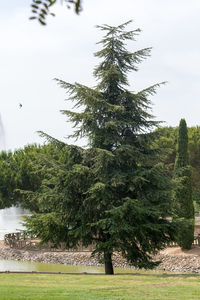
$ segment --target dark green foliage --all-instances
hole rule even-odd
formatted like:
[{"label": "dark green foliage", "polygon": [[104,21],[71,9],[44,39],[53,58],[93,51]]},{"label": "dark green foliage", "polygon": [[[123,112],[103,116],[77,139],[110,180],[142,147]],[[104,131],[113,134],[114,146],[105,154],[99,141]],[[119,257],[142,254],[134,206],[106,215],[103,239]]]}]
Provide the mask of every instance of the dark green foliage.
[{"label": "dark green foliage", "polygon": [[106,273],[113,273],[112,260],[112,255],[115,251],[120,252],[132,264],[138,267],[151,268],[157,264],[151,260],[151,256],[161,249],[173,238],[174,230],[174,224],[166,219],[170,212],[170,182],[162,165],[156,163],[156,152],[151,148],[153,135],[150,131],[159,124],[147,110],[152,107],[148,96],[154,94],[159,84],[154,85],[137,93],[127,90],[128,81],[127,72],[137,70],[137,65],[150,54],[150,48],[143,49],[135,52],[130,52],[125,48],[127,40],[134,40],[140,30],[124,31],[129,22],[116,27],[106,25],[97,27],[104,31],[105,35],[100,43],[104,47],[94,55],[103,59],[94,71],[94,75],[98,81],[97,87],[93,89],[78,83],[72,84],[57,79],[58,83],[70,94],[70,100],[74,101],[76,107],[82,107],[80,112],[66,110],[62,111],[74,125],[75,129],[73,137],[79,138],[84,136],[88,138],[89,146],[86,150],[72,146],[67,146],[71,151],[69,157],[71,161],[66,164],[59,164],[52,160],[46,164],[46,175],[36,195],[41,207],[40,212],[27,219],[28,229],[42,237],[42,241],[52,241],[55,245],[64,242],[67,247],[77,246],[80,242],[85,246],[94,244],[94,252],[104,261]]},{"label": "dark green foliage", "polygon": [[[9,153],[3,152],[0,153],[0,208],[8,207],[16,204],[21,203],[23,207],[28,208],[32,211],[39,212],[39,205],[37,195],[37,193],[41,185],[42,180],[46,175],[46,169],[44,169],[44,164],[46,167],[46,162],[52,159],[58,162],[63,163],[67,163],[70,152],[68,154],[67,148],[62,146],[58,148],[55,144],[48,144],[43,146],[33,145],[26,146],[22,149],[17,150],[13,152],[15,153],[7,152]],[[26,191],[31,191],[32,195],[30,197],[30,192],[26,194]],[[20,191],[20,190],[23,190],[23,196]]]},{"label": "dark green foliage", "polygon": [[165,166],[171,178],[173,178],[174,167],[176,155],[177,134],[177,128],[169,127],[159,127],[161,128],[157,128],[154,132],[154,137],[152,145],[152,147],[158,154],[158,161],[163,163]]},{"label": "dark green foliage", "polygon": [[[178,133],[178,127],[172,128],[174,127],[164,127],[156,129],[155,134],[156,137],[154,141],[154,148],[156,148],[159,153],[159,161],[164,163],[168,169],[169,173],[173,178],[174,165],[176,157],[176,149]],[[199,212],[200,198],[200,184],[199,186],[200,178],[200,154],[199,156],[200,150],[200,126],[194,127],[188,127],[188,145],[189,159],[189,163],[191,167],[192,177],[192,183],[193,201],[196,207],[196,211]]]},{"label": "dark green foliage", "polygon": [[189,165],[188,148],[188,138],[187,127],[186,123],[184,119],[181,119],[179,126],[178,139],[177,148],[177,152],[174,169],[176,174],[180,168],[185,167]]},{"label": "dark green foliage", "polygon": [[16,173],[14,171],[14,167],[12,153],[10,152],[6,153],[4,151],[0,153],[0,209],[1,209],[7,206],[11,206],[14,202],[13,191],[15,187],[16,178],[15,177]]},{"label": "dark green foliage", "polygon": [[[57,0],[32,0],[31,9],[32,15],[30,18],[31,20],[36,19],[40,22],[41,25],[46,25],[46,19],[48,15],[55,16],[55,14],[51,12],[51,8],[56,4]],[[65,0],[62,2],[65,2],[67,4],[67,8],[71,8],[71,5],[73,5],[76,14],[79,14],[82,8],[82,6],[81,8],[82,0]]]},{"label": "dark green foliage", "polygon": [[177,186],[174,193],[173,207],[173,211],[176,219],[183,221],[179,228],[178,232],[177,241],[180,246],[184,249],[190,249],[194,238],[194,209],[192,197],[192,186],[191,169],[189,165],[188,150],[188,143],[187,126],[185,120],[181,119],[179,127],[178,138],[177,152],[175,164],[174,169],[174,177],[177,182]]}]

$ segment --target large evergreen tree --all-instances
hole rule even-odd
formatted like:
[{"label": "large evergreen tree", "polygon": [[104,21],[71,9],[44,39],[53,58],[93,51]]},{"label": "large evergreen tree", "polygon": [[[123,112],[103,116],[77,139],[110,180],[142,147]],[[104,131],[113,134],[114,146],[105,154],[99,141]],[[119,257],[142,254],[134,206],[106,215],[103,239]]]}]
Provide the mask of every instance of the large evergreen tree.
[{"label": "large evergreen tree", "polygon": [[188,137],[186,121],[182,118],[179,125],[177,152],[174,169],[174,177],[177,182],[177,186],[175,190],[174,197],[174,204],[173,202],[175,218],[182,221],[179,227],[177,238],[178,244],[184,249],[190,249],[194,239],[194,209],[192,195],[192,180],[191,169],[189,164],[188,147]]},{"label": "large evergreen tree", "polygon": [[48,208],[48,213],[34,215],[26,221],[28,228],[38,234],[44,242],[50,240],[56,244],[64,241],[67,247],[77,246],[80,241],[85,246],[93,244],[95,253],[104,261],[106,274],[113,274],[112,256],[115,251],[119,252],[132,264],[138,267],[150,268],[156,265],[152,260],[151,256],[161,249],[173,238],[173,223],[166,219],[170,206],[170,184],[162,165],[155,165],[155,152],[151,150],[152,136],[150,132],[158,124],[148,111],[151,103],[147,96],[154,94],[159,84],[152,86],[137,93],[128,90],[127,72],[137,70],[137,64],[149,55],[150,48],[143,49],[135,52],[129,52],[126,48],[126,42],[134,39],[141,30],[126,31],[125,28],[130,22],[114,27],[106,25],[97,27],[106,33],[100,43],[103,49],[94,54],[103,61],[94,69],[94,75],[98,81],[98,85],[93,89],[78,83],[72,84],[60,80],[56,81],[71,95],[69,99],[75,102],[75,107],[82,108],[79,112],[66,110],[62,111],[74,125],[75,129],[73,137],[78,138],[86,136],[89,140],[88,149],[75,148],[71,149],[72,160],[71,164],[59,166],[56,172],[49,169],[47,178],[40,189],[39,202]]}]

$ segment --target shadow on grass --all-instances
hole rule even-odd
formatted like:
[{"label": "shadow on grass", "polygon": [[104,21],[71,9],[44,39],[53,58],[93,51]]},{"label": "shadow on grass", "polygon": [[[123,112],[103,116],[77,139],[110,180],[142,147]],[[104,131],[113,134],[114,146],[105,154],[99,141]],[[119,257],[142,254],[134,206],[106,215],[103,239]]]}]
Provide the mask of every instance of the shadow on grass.
[{"label": "shadow on grass", "polygon": [[173,277],[177,278],[182,277],[188,278],[186,277],[200,277],[200,273],[178,273],[172,274],[166,273],[160,274],[146,273],[148,274],[144,273],[115,273],[115,275],[128,275],[132,276],[130,275],[137,276],[149,276],[163,278]]}]

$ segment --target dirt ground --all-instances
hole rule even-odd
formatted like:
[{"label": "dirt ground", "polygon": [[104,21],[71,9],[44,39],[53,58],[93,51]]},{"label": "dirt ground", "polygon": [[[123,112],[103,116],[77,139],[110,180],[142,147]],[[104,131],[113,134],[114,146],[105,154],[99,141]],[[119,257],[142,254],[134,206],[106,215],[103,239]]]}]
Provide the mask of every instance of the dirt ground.
[{"label": "dirt ground", "polygon": [[174,255],[187,256],[199,255],[200,257],[200,247],[198,246],[193,246],[192,249],[188,250],[186,250],[182,251],[180,247],[170,247],[165,249],[160,252],[162,254]]},{"label": "dirt ground", "polygon": [[[179,247],[170,247],[165,249],[160,252],[160,254],[174,255],[187,256],[199,255],[200,257],[200,247],[198,246],[193,246],[191,250],[184,250],[184,251]],[[0,248],[9,248],[9,246],[6,246],[4,243],[4,241],[0,241]],[[38,252],[40,251],[39,249]]]}]

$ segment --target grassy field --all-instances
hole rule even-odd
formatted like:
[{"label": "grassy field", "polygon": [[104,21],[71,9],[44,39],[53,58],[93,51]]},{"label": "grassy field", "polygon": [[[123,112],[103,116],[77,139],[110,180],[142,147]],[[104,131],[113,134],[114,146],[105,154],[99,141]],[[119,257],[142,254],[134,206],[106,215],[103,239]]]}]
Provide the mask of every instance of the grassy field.
[{"label": "grassy field", "polygon": [[50,299],[91,300],[95,299],[124,300],[134,299],[145,300],[185,300],[200,299],[200,276],[188,274],[174,274],[154,272],[141,273],[135,275],[116,275],[112,276],[98,275],[76,275],[32,274],[0,274],[0,299],[35,299]]}]

